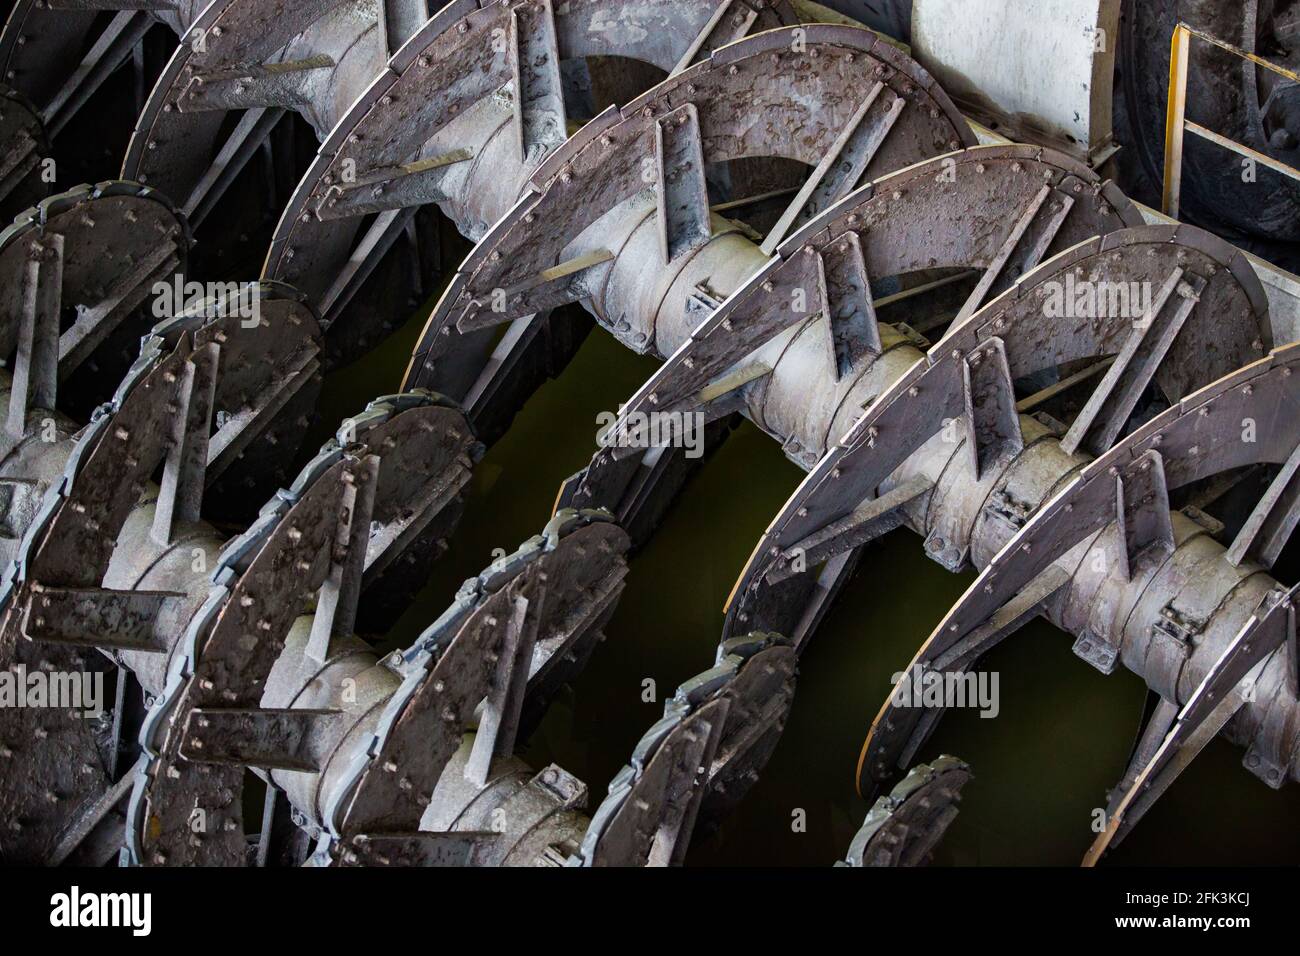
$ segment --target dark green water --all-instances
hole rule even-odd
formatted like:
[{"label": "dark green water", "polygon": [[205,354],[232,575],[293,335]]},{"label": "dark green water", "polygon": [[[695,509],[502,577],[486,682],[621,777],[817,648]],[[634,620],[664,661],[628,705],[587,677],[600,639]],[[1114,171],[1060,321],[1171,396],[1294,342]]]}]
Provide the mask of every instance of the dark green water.
[{"label": "dark green water", "polygon": [[[628,584],[604,643],[570,694],[558,701],[523,755],[537,767],[555,761],[588,783],[591,809],[678,684],[710,666],[721,630],[723,603],[755,542],[802,476],[771,440],[746,423],[690,484],[651,543],[632,560]],[[691,849],[693,865],[787,864],[825,866],[842,856],[868,808],[853,790],[856,761],[866,731],[898,672],[972,578],[952,575],[924,557],[919,537],[904,529],[875,544],[802,660],[795,707],[777,754],[745,802],[717,835]],[[1105,677],[1072,655],[1070,638],[1041,620],[1024,629],[981,662],[981,669],[1000,673],[1001,713],[984,720],[972,709],[948,715],[918,759],[952,752],[975,770],[958,819],[936,855],[937,864],[1077,865],[1092,840],[1091,815],[1123,771],[1136,731],[1146,689],[1127,671]],[[476,471],[452,550],[431,572],[430,584],[388,638],[392,646],[408,645],[446,606],[458,586],[490,562],[494,548],[513,549],[547,522],[561,481],[586,464],[595,448],[596,414],[628,398],[656,367],[596,329],[562,378],[541,388]],[[1294,864],[1300,857],[1300,787],[1274,792],[1240,766],[1241,750],[1216,740],[1107,861],[1113,864]],[[322,403],[322,417],[333,423],[359,411],[372,396],[397,389],[421,322],[414,322],[381,349],[331,378]],[[655,679],[660,703],[643,703],[644,679]],[[792,832],[794,810],[806,810],[807,832]]]}]

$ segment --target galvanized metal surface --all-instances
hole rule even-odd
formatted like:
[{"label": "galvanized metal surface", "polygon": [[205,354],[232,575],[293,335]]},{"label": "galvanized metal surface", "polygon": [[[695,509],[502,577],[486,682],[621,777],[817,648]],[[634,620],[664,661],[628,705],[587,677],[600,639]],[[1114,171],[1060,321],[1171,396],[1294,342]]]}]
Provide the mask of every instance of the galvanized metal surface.
[{"label": "galvanized metal surface", "polygon": [[[261,144],[284,110],[300,110],[322,140],[392,53],[381,20],[385,4],[374,2],[230,0],[203,8],[165,69],[142,113],[125,158],[123,177],[151,185],[177,198],[188,214],[210,210],[235,172]],[[240,117],[236,124],[229,121],[232,111]]]},{"label": "galvanized metal surface", "polygon": [[983,0],[913,0],[910,25],[913,56],[926,66],[972,116],[1018,140],[1036,142],[1055,147],[1090,165],[1100,165],[1117,148],[1112,139],[1111,108],[1121,9],[1118,0],[1047,0],[1019,10]]},{"label": "galvanized metal surface", "polygon": [[[784,3],[687,3],[675,0],[564,3],[555,11],[548,2],[527,15],[528,4],[497,2],[480,5],[467,0],[445,6],[423,25],[340,117],[284,211],[263,274],[300,286],[321,309],[328,326],[341,317],[378,262],[419,206],[436,202],[465,235],[477,240],[518,198],[532,172],[564,139],[564,116],[550,117],[551,138],[532,138],[533,108],[518,109],[518,65],[527,54],[515,25],[521,15],[532,17],[522,36],[547,35],[555,48],[544,72],[549,88],[558,83],[560,62],[578,62],[587,57],[623,56],[669,70],[745,33],[795,20]],[[335,335],[342,356],[363,348],[383,329],[392,329],[400,316],[353,316]],[[438,388],[441,392],[463,398],[473,379],[458,389]],[[430,88],[444,91],[435,98],[425,94]]]},{"label": "galvanized metal surface", "polygon": [[665,714],[637,744],[630,761],[610,784],[609,795],[593,815],[592,822],[571,865],[588,866],[680,865],[700,813],[716,818],[740,800],[754,782],[780,736],[794,692],[794,652],[786,640],[776,635],[752,635],[720,646],[716,666],[682,685],[665,705]]},{"label": "galvanized metal surface", "polygon": [[48,156],[49,144],[43,123],[35,106],[16,90],[0,85],[0,142],[3,146],[3,153],[0,157],[0,214],[6,222],[48,194],[50,177],[43,161]]},{"label": "galvanized metal surface", "polygon": [[[753,364],[773,371],[746,387],[746,405],[754,420],[788,446],[791,457],[808,468],[835,434],[842,433],[887,382],[874,380],[881,371],[896,376],[911,360],[889,354],[910,344],[907,330],[882,329],[880,351],[865,350],[855,365],[856,377],[843,379],[816,404],[808,401],[806,389],[797,384],[808,374],[826,374],[826,325],[833,334],[838,321],[821,322],[831,291],[819,285],[818,263],[857,240],[865,275],[885,279],[932,269],[989,269],[1007,242],[1006,211],[1029,205],[1042,185],[1049,182],[1078,204],[1030,261],[1001,266],[989,291],[1000,291],[1029,266],[1084,239],[1138,221],[1122,194],[1066,158],[1030,147],[986,147],[922,163],[861,188],[816,222],[785,241],[776,258],[752,275],[675,349],[666,365],[626,404],[623,413],[689,411],[703,406],[707,386],[736,364]],[[792,310],[803,290],[804,309]]]},{"label": "galvanized metal surface", "polygon": [[[597,319],[638,350],[670,354],[690,330],[682,326],[683,274],[704,276],[724,248],[733,261],[746,255],[747,240],[713,241],[676,262],[662,262],[663,243],[652,229],[658,255],[641,250],[634,237],[646,214],[639,210],[655,193],[642,171],[653,159],[661,117],[687,102],[696,106],[704,163],[723,163],[751,156],[779,156],[816,166],[882,78],[891,81],[891,93],[911,102],[864,170],[867,177],[973,142],[965,123],[920,69],[866,31],[823,25],[769,32],[727,47],[618,111],[607,111],[565,144],[531,178],[531,193],[502,218],[483,239],[453,281],[429,323],[408,374],[409,384],[437,381],[436,360],[454,347],[459,332],[505,322],[592,295]],[[562,264],[602,250],[616,255],[568,275]],[[549,279],[552,268],[567,276],[561,285]],[[720,222],[717,229],[725,237],[736,228]]]},{"label": "galvanized metal surface", "polygon": [[[611,20],[608,3],[452,3],[422,27],[398,6],[230,2],[200,14],[204,43],[178,50],[141,123],[127,168],[179,183],[181,210],[203,216],[283,109],[300,109],[326,141],[282,218],[264,274],[302,287],[260,286],[263,321],[245,334],[194,311],[157,329],[120,390],[74,444],[58,378],[103,351],[156,271],[181,273],[189,237],[184,217],[136,186],[111,184],[49,202],[0,238],[14,281],[2,339],[16,355],[4,465],[15,554],[0,628],[9,660],[82,667],[74,647],[101,647],[159,699],[148,718],[128,816],[129,863],[249,863],[241,797],[249,765],[269,780],[268,822],[282,792],[321,864],[680,863],[690,839],[738,802],[775,747],[791,703],[796,658],[870,539],[904,523],[926,533],[928,552],[947,567],[987,566],[979,581],[913,663],[956,673],[1040,611],[1079,637],[1075,652],[1107,672],[1122,661],[1164,697],[1093,855],[1121,836],[1218,730],[1249,744],[1247,763],[1272,784],[1297,773],[1294,615],[1288,592],[1264,571],[1294,527],[1297,441],[1282,420],[1291,352],[1272,348],[1265,293],[1240,253],[1195,229],[1145,228],[1124,195],[1080,165],[1035,147],[972,149],[973,133],[925,71],[865,30],[795,22],[786,4],[628,0]],[[514,755],[517,741],[600,642],[623,585],[629,529],[651,524],[684,474],[679,457],[610,445],[562,493],[561,503],[608,512],[559,511],[544,533],[479,576],[413,648],[381,661],[353,632],[385,630],[449,535],[479,446],[453,403],[418,391],[376,401],[229,543],[203,521],[235,487],[283,461],[318,384],[319,324],[334,327],[333,362],[397,319],[381,313],[353,325],[359,288],[429,202],[480,242],[445,294],[413,358],[407,384],[439,384],[486,418],[505,416],[534,383],[502,383],[538,345],[548,310],[580,300],[625,345],[670,359],[622,413],[699,412],[716,427],[742,410],[812,474],[766,535],[734,597],[716,667],[681,688],[589,823],[579,814],[587,788],[557,766],[533,774]],[[98,744],[71,716],[17,729],[34,773],[58,768],[58,789],[43,793],[22,775],[11,845],[32,856],[97,855],[124,792],[120,771],[86,761],[77,780],[66,769]],[[924,768],[919,796],[902,794],[849,858],[914,864],[946,829],[964,766]],[[765,237],[710,208],[708,167],[773,155],[811,168]],[[1193,517],[1169,512],[1169,491],[1228,469],[1264,463],[1283,467],[1235,544],[1227,550]],[[616,54],[670,71],[670,80],[566,137],[563,61]],[[934,347],[908,325],[878,321],[875,282],[908,291],[958,270],[973,283],[952,327]],[[1069,278],[1156,288],[1141,315],[1049,315],[1043,303]],[[909,763],[939,715],[885,707],[865,754],[873,780]],[[1083,381],[1097,384],[1068,427],[1018,407],[1049,402]],[[1225,441],[1222,410],[1262,424],[1267,442]],[[100,56],[119,55],[147,18],[120,17]],[[48,36],[82,44],[90,22],[78,6]],[[84,305],[65,349],[55,335],[59,307]],[[22,7],[0,49],[20,59],[13,25],[55,13]],[[1154,395],[1171,408],[1137,431]],[[50,421],[55,440],[38,450],[31,432]],[[272,855],[270,822],[250,860]],[[1243,673],[1266,692],[1264,701],[1239,690]],[[139,222],[142,215],[168,234],[161,246]],[[760,627],[790,636],[732,637]],[[178,30],[195,10],[166,14]],[[275,849],[303,859],[301,840]],[[283,329],[269,351],[255,337]]]},{"label": "galvanized metal surface", "polygon": [[942,756],[930,763],[917,766],[886,795],[879,798],[868,813],[863,825],[851,843],[845,859],[840,865],[852,867],[913,866],[924,865],[929,855],[956,817],[963,787],[970,782],[972,775],[968,766],[957,758]]}]

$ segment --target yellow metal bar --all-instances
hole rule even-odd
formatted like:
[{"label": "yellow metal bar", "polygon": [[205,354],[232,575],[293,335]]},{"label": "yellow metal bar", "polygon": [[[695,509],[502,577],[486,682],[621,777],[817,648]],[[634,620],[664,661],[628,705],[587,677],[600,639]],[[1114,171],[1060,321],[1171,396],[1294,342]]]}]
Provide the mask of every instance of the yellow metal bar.
[{"label": "yellow metal bar", "polygon": [[1262,67],[1296,82],[1300,82],[1300,74],[1237,47],[1213,36],[1197,30],[1184,23],[1179,25],[1178,29],[1195,36],[1211,44],[1252,62]]},{"label": "yellow metal bar", "polygon": [[1300,170],[1280,162],[1265,154],[1186,119],[1186,94],[1190,54],[1190,39],[1194,36],[1230,53],[1296,82],[1300,82],[1300,74],[1273,63],[1183,23],[1179,23],[1172,37],[1166,125],[1162,211],[1175,220],[1179,215],[1184,138],[1185,133],[1189,132],[1290,178],[1300,181]]},{"label": "yellow metal bar", "polygon": [[1027,397],[1016,404],[1016,411],[1021,414],[1026,414],[1078,384],[1107,370],[1115,362],[1115,356],[1110,356],[1067,377]]},{"label": "yellow metal bar", "polygon": [[1171,58],[1167,105],[1162,211],[1173,219],[1178,218],[1181,189],[1182,158],[1185,123],[1186,93],[1191,29],[1180,23],[1174,32],[1171,45]]},{"label": "yellow metal bar", "polygon": [[1191,121],[1185,121],[1185,130],[1214,143],[1224,148],[1256,162],[1290,178],[1300,181],[1300,169],[1285,164],[1267,155],[1212,131]]},{"label": "yellow metal bar", "polygon": [[706,404],[747,384],[771,373],[773,368],[761,362],[754,362],[722,378],[710,383],[696,395],[694,401],[702,404]]},{"label": "yellow metal bar", "polygon": [[610,261],[615,258],[615,254],[605,249],[592,251],[543,270],[539,274],[539,278],[542,283],[550,283],[584,271]]}]

